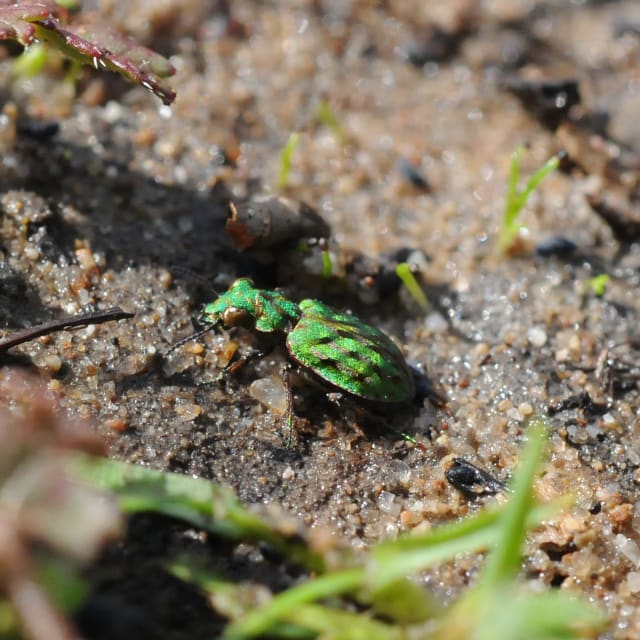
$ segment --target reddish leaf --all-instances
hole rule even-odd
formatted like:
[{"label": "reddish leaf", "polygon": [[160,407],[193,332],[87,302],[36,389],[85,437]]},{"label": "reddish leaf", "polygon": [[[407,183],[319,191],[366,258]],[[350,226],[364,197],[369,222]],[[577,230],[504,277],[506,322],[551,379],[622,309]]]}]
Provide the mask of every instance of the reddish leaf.
[{"label": "reddish leaf", "polygon": [[42,0],[38,2],[22,2],[16,3],[9,0],[0,0],[0,39],[14,39],[26,46],[33,42],[35,34],[35,29],[31,22],[37,20],[41,20],[59,12],[61,8],[52,0]]},{"label": "reddish leaf", "polygon": [[119,73],[128,79],[143,86],[154,93],[167,105],[172,103],[175,98],[175,92],[162,82],[162,78],[175,74],[175,69],[167,59],[129,38],[117,33],[102,24],[64,26],[58,18],[67,12],[51,0],[13,3],[6,0],[0,0],[0,39],[14,39],[26,46],[32,43],[35,38],[45,40],[71,58],[85,64],[91,64],[97,69],[108,69]]}]

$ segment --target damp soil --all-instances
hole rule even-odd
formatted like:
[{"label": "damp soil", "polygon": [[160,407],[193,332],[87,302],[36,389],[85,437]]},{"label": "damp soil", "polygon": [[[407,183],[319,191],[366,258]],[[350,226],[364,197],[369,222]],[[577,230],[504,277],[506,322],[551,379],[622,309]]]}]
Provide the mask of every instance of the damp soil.
[{"label": "damp soil", "polygon": [[[575,507],[530,536],[525,577],[536,587],[559,586],[604,605],[612,620],[606,638],[640,636],[640,443],[638,373],[640,139],[637,67],[640,56],[640,6],[634,2],[258,2],[210,3],[184,1],[122,3],[106,0],[93,3],[110,24],[170,57],[178,71],[172,83],[179,95],[172,108],[115,77],[89,73],[72,86],[55,68],[31,79],[12,77],[10,59],[2,62],[0,282],[1,320],[5,333],[57,317],[118,305],[136,317],[50,336],[12,349],[12,359],[48,378],[69,412],[89,418],[116,459],[210,479],[234,488],[242,502],[277,508],[357,549],[383,538],[465,517],[492,499],[458,491],[444,475],[453,458],[463,458],[503,483],[513,474],[531,415],[550,416],[549,459],[536,489],[546,500],[573,492]],[[252,277],[261,287],[278,287],[292,299],[317,298],[386,331],[447,399],[446,409],[427,400],[414,410],[369,418],[356,403],[332,399],[305,383],[296,387],[294,440],[289,447],[282,413],[259,402],[254,380],[267,380],[277,387],[283,357],[275,351],[216,381],[232,354],[254,344],[246,331],[210,333],[164,357],[170,346],[191,333],[202,305],[240,276]],[[87,637],[214,638],[220,623],[199,593],[170,577],[162,567],[168,558],[190,549],[240,575],[280,588],[293,579],[279,564],[159,518],[135,518],[123,543],[109,550],[93,573],[94,593],[80,619]],[[238,251],[224,229],[230,204],[279,194],[306,202],[327,221],[334,274],[323,278],[320,250]],[[511,154],[525,145],[521,174],[528,176],[556,152],[566,151],[559,170],[546,178],[525,207],[521,237],[509,256],[496,250]],[[468,556],[427,573],[423,582],[445,601],[453,599],[481,567],[481,556]],[[406,257],[418,270],[430,303],[423,311],[404,289],[380,276]],[[281,151],[293,131],[300,135],[287,185],[278,187]],[[330,126],[318,114],[319,105],[327,104],[340,126]],[[428,444],[425,451],[400,438],[400,431]],[[593,289],[592,277],[609,275],[604,292]],[[34,124],[53,121],[61,126],[45,135]]]}]

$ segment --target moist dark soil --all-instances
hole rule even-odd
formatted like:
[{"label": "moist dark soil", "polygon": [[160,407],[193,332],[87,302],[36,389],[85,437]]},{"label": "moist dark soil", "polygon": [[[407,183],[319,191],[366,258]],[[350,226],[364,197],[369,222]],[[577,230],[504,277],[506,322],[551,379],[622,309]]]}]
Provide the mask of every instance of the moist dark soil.
[{"label": "moist dark soil", "polygon": [[[525,578],[538,587],[558,586],[602,604],[612,619],[606,638],[640,637],[640,556],[638,338],[640,241],[639,3],[622,1],[280,2],[106,1],[92,3],[109,24],[170,57],[178,71],[172,84],[179,94],[172,108],[118,78],[89,71],[72,85],[54,67],[35,78],[14,77],[8,57],[0,65],[4,111],[0,118],[1,318],[6,333],[54,318],[119,305],[135,318],[57,334],[16,347],[11,352],[50,381],[68,412],[89,418],[116,459],[205,478],[233,487],[244,503],[278,508],[356,549],[406,531],[462,518],[492,500],[456,490],[444,475],[453,458],[463,458],[502,482],[514,471],[531,415],[550,417],[550,456],[536,490],[545,500],[573,492],[575,507],[530,536]],[[427,399],[416,409],[370,420],[354,402],[332,401],[305,383],[295,388],[295,429],[291,447],[278,398],[282,356],[276,350],[217,380],[237,348],[242,354],[255,343],[248,332],[211,332],[165,356],[171,345],[193,332],[201,307],[241,276],[252,277],[259,286],[280,288],[290,299],[316,298],[384,330],[447,400],[445,408]],[[281,589],[293,579],[279,563],[157,517],[132,520],[127,536],[89,571],[94,591],[78,620],[87,638],[215,638],[222,625],[200,593],[171,577],[163,567],[184,550],[237,575]],[[284,247],[239,252],[225,229],[230,203],[245,203],[261,196],[284,196],[306,202],[328,222],[332,276],[323,275],[321,250]],[[566,151],[559,169],[544,180],[522,212],[522,232],[508,255],[497,249],[512,153],[523,145],[522,175],[527,178],[553,154]],[[447,602],[456,596],[477,571],[482,559],[471,555],[425,574],[424,583]],[[430,301],[425,312],[395,279],[392,269],[404,259],[414,266]],[[293,131],[300,136],[286,185],[278,185],[282,150]],[[33,136],[28,123],[59,122],[59,131]],[[319,116],[320,105],[328,105],[339,125]],[[401,438],[401,431],[428,445],[424,451]],[[592,278],[607,274],[605,291],[596,291]],[[263,404],[265,387],[275,399],[273,408]]]}]

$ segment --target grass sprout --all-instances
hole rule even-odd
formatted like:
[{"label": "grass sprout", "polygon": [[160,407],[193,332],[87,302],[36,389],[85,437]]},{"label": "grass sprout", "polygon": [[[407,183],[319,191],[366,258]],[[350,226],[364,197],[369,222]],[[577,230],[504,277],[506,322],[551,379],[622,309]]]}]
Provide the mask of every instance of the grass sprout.
[{"label": "grass sprout", "polygon": [[557,154],[553,156],[529,178],[522,190],[518,189],[518,184],[520,176],[520,164],[525,151],[524,147],[519,147],[513,154],[511,159],[506,201],[503,218],[498,240],[498,247],[501,254],[506,254],[513,246],[522,226],[518,221],[524,207],[529,198],[543,179],[549,174],[558,168],[562,154]]},{"label": "grass sprout", "polygon": [[12,70],[13,74],[18,77],[25,78],[33,77],[41,73],[47,62],[53,54],[49,48],[43,43],[35,43],[30,46],[25,48],[23,52],[17,57],[13,63]]},{"label": "grass sprout", "polygon": [[599,274],[587,280],[587,285],[593,292],[596,296],[601,297],[603,296],[610,281],[610,276],[604,272],[603,274]]},{"label": "grass sprout", "polygon": [[284,190],[288,186],[292,165],[293,155],[300,142],[300,134],[297,132],[292,132],[289,137],[281,153],[280,160],[280,166],[277,181],[277,189]]},{"label": "grass sprout", "polygon": [[317,120],[329,129],[338,142],[344,142],[347,136],[344,129],[333,110],[331,108],[328,99],[322,99],[318,105],[316,112]]},{"label": "grass sprout", "polygon": [[333,263],[331,255],[328,250],[322,250],[322,278],[326,279],[330,278],[333,274]]},{"label": "grass sprout", "polygon": [[404,262],[398,264],[395,269],[396,274],[400,279],[418,305],[424,310],[426,310],[428,306],[428,300],[422,288],[418,282],[408,263]]}]

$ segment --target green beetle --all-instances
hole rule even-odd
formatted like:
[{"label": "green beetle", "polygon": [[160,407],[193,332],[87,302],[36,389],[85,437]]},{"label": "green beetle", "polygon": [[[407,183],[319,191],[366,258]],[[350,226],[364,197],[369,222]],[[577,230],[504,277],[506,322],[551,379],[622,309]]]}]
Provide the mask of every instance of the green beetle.
[{"label": "green beetle", "polygon": [[390,338],[381,331],[365,323],[355,316],[337,312],[318,300],[306,299],[296,304],[277,291],[257,289],[249,278],[242,278],[235,281],[227,291],[204,308],[203,321],[214,325],[250,327],[261,333],[280,332],[286,336],[285,343],[290,359],[336,389],[369,401],[385,403],[405,403],[411,401],[415,394],[414,377],[400,350]]},{"label": "green beetle", "polygon": [[355,316],[338,312],[317,300],[305,299],[298,303],[293,302],[277,291],[256,288],[249,278],[240,278],[234,282],[228,290],[204,308],[202,320],[209,325],[208,330],[217,326],[231,327],[242,326],[260,333],[282,334],[290,361],[332,389],[368,402],[388,405],[407,404],[413,400],[416,392],[414,376],[400,350],[390,338],[380,330],[365,323]]}]

